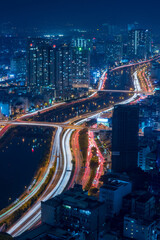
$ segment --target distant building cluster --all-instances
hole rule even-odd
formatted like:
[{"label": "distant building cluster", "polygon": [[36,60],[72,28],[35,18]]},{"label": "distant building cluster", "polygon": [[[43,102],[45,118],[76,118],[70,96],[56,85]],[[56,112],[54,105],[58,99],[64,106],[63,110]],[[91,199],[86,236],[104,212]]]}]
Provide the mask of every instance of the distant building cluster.
[{"label": "distant building cluster", "polygon": [[[0,118],[5,119],[9,118],[14,119],[19,114],[37,111],[62,100],[70,103],[45,113],[38,113],[34,120],[49,122],[65,122],[69,119],[82,116],[106,108],[110,111],[95,119],[88,118],[83,126],[87,128],[92,125],[93,138],[89,136],[89,140],[93,140],[95,148],[90,141],[91,152],[85,153],[91,156],[89,166],[83,161],[84,166],[80,165],[81,171],[89,171],[95,166],[89,174],[91,185],[87,193],[79,184],[46,201],[41,202],[41,223],[34,229],[30,230],[15,238],[19,240],[26,240],[30,239],[41,240],[55,239],[62,240],[127,240],[131,239],[140,240],[160,240],[160,112],[160,61],[157,60],[144,66],[139,77],[145,79],[138,84],[151,94],[147,98],[144,92],[134,91],[133,79],[134,73],[139,71],[139,66],[122,69],[112,71],[114,67],[120,67],[126,64],[131,64],[157,56],[160,52],[160,45],[156,43],[157,37],[152,35],[152,30],[141,27],[137,22],[124,27],[106,23],[95,29],[76,29],[72,27],[67,33],[52,35],[36,32],[21,38],[14,35],[14,29],[9,23],[3,25],[0,38]],[[108,70],[105,88],[112,90],[108,93],[98,92],[95,98],[87,98],[82,102],[78,99],[89,96],[90,90],[98,89],[98,84],[104,70]],[[128,104],[118,104],[135,93],[137,94],[133,101]],[[99,158],[102,154],[104,162]],[[82,178],[77,183],[83,183]],[[96,123],[100,129],[96,129]],[[75,99],[79,100],[73,103]],[[113,90],[121,90],[115,92]]]},{"label": "distant building cluster", "polygon": [[141,59],[150,57],[152,52],[152,47],[151,49],[152,43],[152,35],[150,30],[146,29],[134,29],[129,31],[128,40],[128,55],[132,58],[139,58]]},{"label": "distant building cluster", "polygon": [[73,88],[84,88],[88,89],[90,84],[90,51],[87,45],[87,41],[85,39],[81,39],[73,40],[72,44],[63,44],[60,46],[55,45],[51,46],[43,40],[37,40],[29,41],[27,53],[27,85],[31,90],[35,87],[37,88],[50,87],[57,91],[58,95],[64,96],[66,92]]},{"label": "distant building cluster", "polygon": [[[6,22],[1,25],[0,40],[0,88],[5,94],[0,95],[0,102],[10,105],[13,110],[10,115],[18,114],[19,110],[15,110],[14,98],[18,96],[28,98],[28,108],[24,109],[29,111],[51,105],[54,101],[76,99],[80,97],[87,96],[90,88],[96,88],[102,72],[105,68],[109,69],[116,65],[122,65],[131,61],[137,61],[148,58],[159,53],[160,47],[158,43],[157,36],[153,35],[151,30],[144,27],[137,23],[130,24],[123,26],[105,23],[95,29],[83,29],[75,28],[71,25],[68,30],[61,30],[62,33],[48,34],[47,29],[45,33],[37,29],[20,33],[16,27],[11,22]],[[120,82],[116,80],[115,75],[115,85],[119,84],[123,87],[125,81]],[[156,68],[152,75],[158,74]],[[40,98],[38,102],[34,98]]]}]

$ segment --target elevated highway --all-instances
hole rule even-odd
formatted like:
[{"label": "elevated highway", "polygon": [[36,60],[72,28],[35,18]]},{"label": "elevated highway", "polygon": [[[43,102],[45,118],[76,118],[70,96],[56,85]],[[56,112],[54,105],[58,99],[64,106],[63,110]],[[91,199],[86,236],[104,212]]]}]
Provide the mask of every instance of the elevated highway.
[{"label": "elevated highway", "polygon": [[10,124],[8,125],[23,126],[35,126],[52,127],[56,127],[54,128],[60,127],[66,129],[80,130],[86,128],[89,130],[93,131],[102,130],[111,131],[111,128],[104,129],[100,128],[93,128],[85,126],[79,125],[60,123],[41,122],[37,122],[21,121],[22,122],[14,121],[8,122],[8,121],[6,122],[0,121],[0,125],[6,125]]},{"label": "elevated highway", "polygon": [[[55,155],[60,156],[58,162],[59,166],[57,170],[57,175],[60,167],[62,171],[61,175],[54,176],[58,182],[54,182],[53,186],[49,185],[45,192],[43,196],[41,196],[39,200],[33,208],[29,209],[29,211],[25,213],[23,217],[16,222],[8,231],[12,236],[17,236],[28,229],[36,224],[40,219],[41,214],[40,211],[40,201],[42,200],[44,201],[59,194],[64,191],[65,187],[69,180],[71,175],[72,165],[71,161],[72,157],[70,149],[70,138],[73,131],[77,129],[82,129],[87,126],[79,126],[86,122],[90,118],[94,118],[103,112],[107,112],[113,110],[113,106],[103,109],[98,112],[90,113],[90,116],[83,116],[80,120],[80,118],[75,121],[77,122],[73,124],[69,124],[70,120],[68,123],[35,122],[27,121],[22,121],[26,117],[30,117],[39,113],[38,112],[26,114],[15,121],[1,121],[0,124],[9,126],[12,125],[17,125],[26,126],[24,125],[36,126],[53,127],[58,128],[57,133],[56,141],[55,141],[53,153],[53,158]],[[136,73],[134,79],[134,86],[135,90],[127,93],[133,93],[133,96],[131,96],[126,100],[125,100],[119,104],[127,104],[135,101],[140,93],[142,94],[143,92],[140,87],[138,78]],[[158,58],[151,59],[147,61],[142,61],[144,62],[134,64],[121,66],[111,70],[111,71],[115,71],[126,67],[130,67],[135,65],[139,65],[145,63],[158,59],[160,56],[156,57]],[[99,87],[90,97],[94,97],[98,91],[103,91],[103,79],[105,78],[106,70],[101,79]],[[62,129],[66,129],[64,135],[61,135]],[[44,112],[52,109],[54,106],[45,110],[41,111]],[[99,129],[87,128],[91,130],[96,131]],[[12,212],[7,212],[9,213],[4,213],[9,216]],[[108,129],[109,132],[112,129]],[[60,104],[65,104],[64,102]],[[63,158],[60,157],[63,155]],[[51,160],[54,161],[54,158]],[[147,94],[146,92],[143,94]],[[52,180],[54,181],[54,177]],[[113,90],[108,90],[111,91]],[[14,209],[13,210],[14,213]]]}]

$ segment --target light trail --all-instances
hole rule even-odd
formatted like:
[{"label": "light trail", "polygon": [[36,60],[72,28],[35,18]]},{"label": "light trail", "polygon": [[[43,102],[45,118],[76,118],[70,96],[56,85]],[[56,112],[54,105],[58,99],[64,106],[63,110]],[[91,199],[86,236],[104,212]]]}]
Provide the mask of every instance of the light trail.
[{"label": "light trail", "polygon": [[120,66],[113,69],[111,69],[111,72],[124,68],[131,67],[143,64],[151,62],[156,60],[160,58],[160,56],[157,56],[157,57],[149,59],[150,60],[142,61],[137,63],[133,63],[125,65]]},{"label": "light trail", "polygon": [[[62,140],[62,149],[64,157],[63,170],[61,175],[56,186],[55,185],[53,189],[50,189],[55,179],[53,178],[46,191],[39,200],[37,204],[35,204],[33,208],[27,213],[14,225],[9,229],[8,233],[15,237],[19,235],[34,225],[39,221],[40,221],[41,213],[40,214],[41,206],[41,201],[45,201],[62,193],[66,187],[70,179],[72,170],[72,164],[71,159],[72,161],[72,156],[70,148],[70,138],[73,130],[67,130],[64,134]],[[61,146],[59,141],[57,146]],[[57,166],[57,170],[56,175],[58,171],[58,167]],[[28,219],[32,219],[28,221],[27,222]],[[60,150],[60,147],[57,148]],[[49,189],[51,190],[49,192],[48,188]]]},{"label": "light trail", "polygon": [[[145,93],[146,95],[147,91],[143,91],[142,93],[142,91],[138,91],[124,90],[114,90],[108,89],[106,90],[99,90],[98,91],[99,92],[103,92],[116,93],[135,93],[136,91],[137,95],[139,93],[140,94]],[[91,90],[89,91],[97,91],[97,90],[95,89],[93,89]]]},{"label": "light trail", "polygon": [[50,161],[49,164],[49,165],[45,174],[40,182],[37,187],[33,189],[33,191],[24,198],[17,203],[12,207],[4,213],[0,215],[0,221],[2,221],[11,214],[13,213],[22,206],[34,196],[38,191],[46,180],[51,168],[52,168],[55,160],[56,150],[57,149],[56,145],[58,141],[60,134],[62,130],[62,128],[58,127],[58,129],[55,136],[55,140],[53,146],[53,148]]},{"label": "light trail", "polygon": [[77,131],[74,131],[72,138],[71,146],[72,146],[73,155],[75,159],[75,165],[74,174],[70,183],[68,187],[68,189],[69,189],[74,186],[74,183],[79,181],[78,180],[77,178],[80,171],[81,165],[82,167],[83,159],[81,156],[81,154],[79,144],[79,134],[80,130],[75,130]]},{"label": "light trail", "polygon": [[[65,129],[81,130],[85,127],[82,126],[73,124],[74,125],[64,123],[62,124],[55,123],[41,122],[31,122],[27,121],[29,122],[25,121],[27,122],[9,122],[7,123],[11,125],[24,126],[33,126],[54,127],[54,128],[61,127]],[[95,130],[95,129],[91,127],[86,127],[91,130]],[[0,121],[0,124],[4,125],[3,124],[5,123]],[[9,126],[8,124],[7,126]],[[110,130],[109,128],[108,130]]]},{"label": "light trail", "polygon": [[54,108],[59,106],[65,104],[65,102],[60,102],[62,103],[58,103],[48,107],[44,108],[40,110],[34,111],[35,112],[25,114],[17,119],[17,120],[21,120],[25,118],[31,117],[38,114],[39,113],[43,113],[50,110],[54,109]]},{"label": "light trail", "polygon": [[105,82],[107,79],[107,70],[108,72],[107,68],[103,73],[100,79],[99,85],[97,90],[95,90],[93,94],[92,94],[87,98],[91,98],[96,96],[95,95],[97,94],[97,92],[104,89]]},{"label": "light trail", "polygon": [[99,180],[103,173],[103,169],[105,160],[96,143],[94,139],[94,135],[93,132],[90,132],[90,137],[92,140],[92,145],[96,148],[97,152],[98,160],[98,167],[96,171],[96,175],[93,181],[92,186],[97,188],[99,183]]},{"label": "light trail", "polygon": [[[72,155],[70,149],[70,139],[71,135],[74,130],[72,130],[68,129],[64,134],[62,138],[62,150],[64,158],[63,170],[58,182],[52,189],[48,189],[48,192],[46,192],[46,196],[43,195],[43,199],[41,200],[45,201],[59,194],[64,191],[64,190],[68,183],[71,176],[72,166],[72,161],[71,163]],[[29,210],[16,224],[9,229],[8,233],[9,233],[14,236],[17,236],[32,226],[40,220],[40,207],[40,203],[36,203],[39,204],[39,205],[35,205],[33,209]],[[137,98],[137,93],[135,93],[132,97],[127,100],[123,101],[118,104],[126,104],[131,102]],[[98,116],[102,113],[108,112],[114,109],[111,107],[100,113],[93,114],[90,118],[94,118]],[[24,117],[28,117],[35,114],[38,114],[39,111],[33,113],[22,116],[19,120],[23,119]],[[82,120],[78,121],[75,125],[79,125],[83,123],[88,120],[88,117]],[[135,77],[134,82],[135,89],[139,88],[138,82],[137,81],[137,77],[136,79]],[[106,71],[102,77],[103,77],[104,80],[106,76]],[[104,85],[100,83],[99,85],[99,89]],[[94,96],[96,93],[92,94],[94,95],[89,96],[90,98]],[[58,174],[58,169],[57,167],[56,173]],[[140,63],[136,64],[134,64],[131,66],[140,64]],[[39,212],[35,214],[36,210],[37,211]],[[123,66],[120,68],[125,67],[127,66]],[[63,104],[65,103],[61,103],[58,105]],[[55,148],[59,147],[57,145]],[[149,61],[144,61],[147,62]],[[54,106],[50,107],[51,108]]]}]

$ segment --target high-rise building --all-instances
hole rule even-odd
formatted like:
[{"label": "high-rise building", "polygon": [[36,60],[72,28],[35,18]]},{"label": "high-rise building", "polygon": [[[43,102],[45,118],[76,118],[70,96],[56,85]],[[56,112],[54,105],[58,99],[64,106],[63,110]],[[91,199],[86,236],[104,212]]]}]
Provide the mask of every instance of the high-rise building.
[{"label": "high-rise building", "polygon": [[63,93],[63,91],[68,90],[71,85],[71,48],[69,45],[65,44],[56,49],[55,70],[56,75],[55,76],[56,80],[55,82],[55,86],[56,90],[57,90]]},{"label": "high-rise building", "polygon": [[17,80],[24,80],[25,82],[26,78],[26,59],[25,55],[17,55],[19,56],[14,56],[11,60],[11,73],[14,74]]},{"label": "high-rise building", "polygon": [[87,88],[89,87],[90,77],[90,55],[87,40],[83,39],[73,39],[71,45],[67,44],[65,44],[57,48],[56,53],[56,89],[59,90],[63,91],[72,87],[75,88]]},{"label": "high-rise building", "polygon": [[132,58],[136,57],[139,58],[145,58],[149,56],[150,56],[151,52],[151,31],[147,29],[132,29],[134,30],[130,30],[128,34],[128,55]]},{"label": "high-rise building", "polygon": [[75,38],[73,39],[72,40],[72,45],[71,43],[72,47],[75,47],[87,49],[91,47],[90,46],[91,44],[89,39],[79,38]]},{"label": "high-rise building", "polygon": [[120,36],[116,36],[114,41],[107,41],[106,46],[106,57],[105,57],[108,63],[112,64],[116,62],[114,61],[120,61],[122,60],[123,52],[123,46],[122,41]]},{"label": "high-rise building", "polygon": [[49,86],[56,89],[58,96],[66,97],[67,91],[73,88],[88,88],[90,83],[90,50],[88,46],[87,40],[81,39],[76,39],[70,44],[64,44],[56,47],[55,45],[51,46],[51,44],[44,40],[34,40],[30,41],[28,45],[27,56],[27,85],[30,87],[47,87]]},{"label": "high-rise building", "polygon": [[76,40],[72,40],[72,57],[71,55],[72,63],[72,71],[71,75],[72,81],[72,86],[75,88],[88,88],[90,83],[90,50],[89,45],[87,40],[83,39],[74,39]]},{"label": "high-rise building", "polygon": [[133,171],[137,166],[138,150],[138,146],[139,116],[139,106],[135,105],[130,106],[122,105],[117,105],[114,109],[113,115],[112,132],[112,171],[115,172],[126,172]]},{"label": "high-rise building", "polygon": [[6,102],[7,103],[3,102],[5,103],[1,102],[0,103],[0,114],[1,118],[3,116],[9,117],[11,113],[11,109],[10,104]]},{"label": "high-rise building", "polygon": [[140,28],[140,24],[137,22],[132,23],[128,24],[128,31],[136,29],[139,29]]},{"label": "high-rise building", "polygon": [[29,42],[27,52],[27,85],[30,87],[39,87],[54,86],[55,84],[55,79],[54,81],[55,75],[55,65],[54,67],[55,52],[53,48],[42,40],[33,40]]}]

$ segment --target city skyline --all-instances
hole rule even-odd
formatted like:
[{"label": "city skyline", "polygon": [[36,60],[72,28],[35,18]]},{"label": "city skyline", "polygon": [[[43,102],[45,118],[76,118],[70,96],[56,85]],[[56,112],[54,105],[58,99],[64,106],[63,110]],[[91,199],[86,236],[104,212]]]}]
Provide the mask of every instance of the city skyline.
[{"label": "city skyline", "polygon": [[0,240],[26,240],[30,239],[43,240],[55,239],[62,240],[125,240],[160,240],[160,35],[159,10],[160,4],[155,2],[116,0],[111,1],[101,0],[72,1],[30,0],[6,0],[1,3],[0,28],[0,187],[1,191],[0,206]]}]

